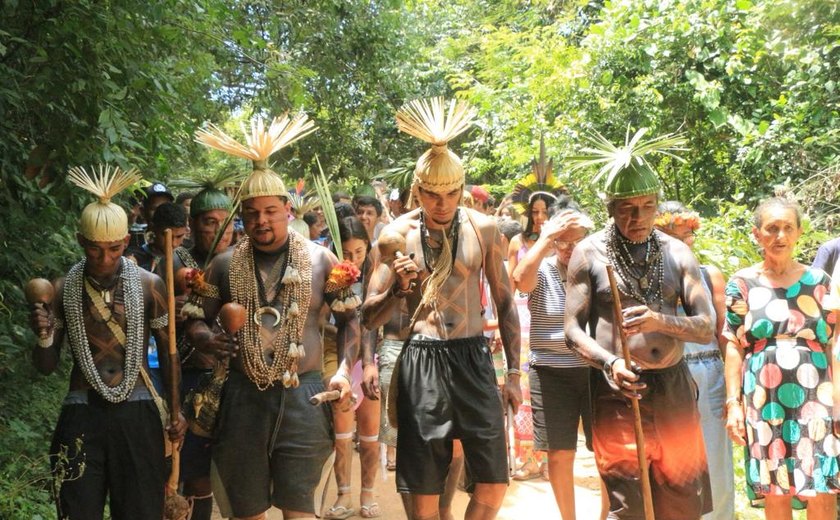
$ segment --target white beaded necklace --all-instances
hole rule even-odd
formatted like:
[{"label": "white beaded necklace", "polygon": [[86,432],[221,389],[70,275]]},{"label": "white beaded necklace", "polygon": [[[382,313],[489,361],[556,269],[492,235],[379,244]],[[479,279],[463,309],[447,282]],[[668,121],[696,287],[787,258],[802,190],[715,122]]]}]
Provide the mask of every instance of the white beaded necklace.
[{"label": "white beaded necklace", "polygon": [[139,269],[135,264],[123,257],[119,275],[122,281],[125,304],[125,312],[127,325],[126,330],[125,358],[122,381],[115,386],[108,386],[102,379],[94,362],[85,328],[83,313],[84,271],[86,260],[82,260],[71,268],[66,277],[63,301],[68,338],[74,358],[86,380],[103,398],[112,403],[119,403],[128,399],[134,389],[144,355],[143,334],[144,307]]}]

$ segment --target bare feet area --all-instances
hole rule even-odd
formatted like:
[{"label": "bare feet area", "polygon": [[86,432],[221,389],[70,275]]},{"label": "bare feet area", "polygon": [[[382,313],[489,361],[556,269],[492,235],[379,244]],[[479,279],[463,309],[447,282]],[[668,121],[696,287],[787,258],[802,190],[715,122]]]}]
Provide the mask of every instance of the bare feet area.
[{"label": "bare feet area", "polygon": [[[519,482],[511,480],[503,505],[497,517],[501,520],[509,520],[525,518],[542,519],[559,519],[560,515],[549,483],[541,478]],[[600,511],[600,497],[599,482],[593,456],[580,441],[575,464],[575,479],[577,519],[590,519],[597,518]],[[395,472],[387,472],[385,481],[379,474],[375,488],[375,498],[379,506],[382,520],[399,520],[405,518],[401,500],[395,489]],[[359,499],[360,488],[359,481],[359,464],[358,453],[354,453],[354,461],[352,495],[352,508],[355,513],[347,518],[361,518]],[[453,511],[456,519],[463,518],[470,496],[462,491],[458,491],[453,502]],[[327,498],[323,507],[324,513],[335,502],[336,490],[335,481],[331,479],[327,493]],[[280,510],[271,509],[268,515],[268,520],[283,520]],[[223,518],[215,510],[213,520],[219,520]]]}]

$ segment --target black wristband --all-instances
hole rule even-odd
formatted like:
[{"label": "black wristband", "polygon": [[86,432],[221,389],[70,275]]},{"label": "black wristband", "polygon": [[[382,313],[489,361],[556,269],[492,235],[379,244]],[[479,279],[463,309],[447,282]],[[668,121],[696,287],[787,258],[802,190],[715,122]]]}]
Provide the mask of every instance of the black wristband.
[{"label": "black wristband", "polygon": [[407,289],[400,289],[398,282],[392,286],[391,291],[390,290],[391,295],[399,299],[402,299],[412,293],[415,287],[415,282],[411,282]]}]

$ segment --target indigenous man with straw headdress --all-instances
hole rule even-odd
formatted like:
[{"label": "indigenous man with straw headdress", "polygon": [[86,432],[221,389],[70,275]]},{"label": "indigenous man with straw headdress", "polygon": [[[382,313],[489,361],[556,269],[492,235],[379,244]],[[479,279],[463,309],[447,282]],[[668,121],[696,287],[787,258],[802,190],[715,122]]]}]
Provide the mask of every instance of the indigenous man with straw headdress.
[{"label": "indigenous man with straw headdress", "polygon": [[[246,235],[234,249],[216,256],[208,266],[205,281],[217,293],[204,298],[205,321],[190,320],[188,336],[197,349],[231,359],[213,442],[212,457],[219,476],[219,486],[214,485],[214,494],[219,502],[228,502],[232,517],[261,520],[272,505],[282,509],[284,518],[314,518],[313,491],[319,482],[322,468],[333,449],[329,409],[313,409],[308,399],[324,389],[321,381],[322,351],[318,325],[320,309],[328,302],[325,292],[326,281],[337,260],[330,252],[289,228],[289,195],[281,178],[267,166],[268,156],[315,130],[304,114],[290,119],[287,115],[275,119],[267,129],[260,118],[252,124],[247,146],[240,145],[216,127],[198,133],[199,142],[254,162],[254,170],[240,186],[241,212]],[[358,355],[359,327],[355,311],[335,315],[339,353],[346,355],[336,375],[329,381],[329,388],[341,391],[340,406],[350,405],[350,370]],[[235,342],[227,335],[210,329],[222,304],[234,301],[247,309],[247,318]]]},{"label": "indigenous man with straw headdress", "polygon": [[[645,129],[641,129],[624,147],[616,148],[598,134],[599,148],[586,150],[594,156],[578,159],[574,167],[605,163],[599,175],[608,174],[605,188],[608,212],[612,219],[605,229],[585,239],[575,249],[568,267],[566,310],[566,337],[569,345],[590,364],[603,369],[592,381],[593,404],[592,435],[597,466],[609,492],[611,518],[646,519],[634,428],[634,416],[627,399],[638,399],[656,520],[695,520],[712,508],[705,451],[696,400],[696,388],[683,357],[684,341],[707,343],[713,336],[709,300],[704,289],[697,261],[686,245],[654,229],[660,185],[656,174],[645,159],[645,154],[656,152],[668,154],[682,145],[683,139],[668,135],[642,142]],[[606,266],[613,265],[624,314],[618,321],[615,316],[611,288]],[[616,328],[623,327],[633,364],[626,366]],[[677,316],[680,302],[687,315]]]},{"label": "indigenous man with straw headdress", "polygon": [[391,386],[389,410],[395,404],[398,430],[397,489],[412,495],[414,520],[438,519],[438,497],[443,491],[454,439],[462,440],[469,481],[476,485],[465,517],[469,519],[493,519],[502,503],[508,481],[504,424],[490,351],[483,335],[482,298],[483,277],[489,282],[509,363],[505,400],[515,408],[521,401],[519,382],[519,323],[506,273],[503,267],[504,251],[494,221],[477,212],[459,207],[464,187],[464,172],[460,159],[448,149],[447,142],[467,129],[475,113],[463,103],[445,103],[442,98],[413,101],[396,114],[399,129],[432,144],[432,148],[417,160],[412,190],[421,207],[399,218],[383,230],[379,243],[404,242],[404,247],[392,262],[383,262],[372,279],[363,311],[364,325],[372,331],[388,321],[400,299],[406,299],[412,320],[406,332],[409,338],[397,362]]},{"label": "indigenous man with straw headdress", "polygon": [[[38,303],[30,315],[30,324],[34,331],[45,332],[33,352],[34,364],[41,373],[49,374],[57,368],[61,347],[68,344],[74,359],[69,391],[64,400],[51,450],[53,472],[60,483],[57,505],[59,519],[84,520],[102,518],[106,496],[109,500],[112,518],[159,520],[163,514],[165,478],[166,474],[162,417],[147,371],[146,348],[150,332],[164,349],[168,346],[166,299],[166,290],[160,277],[139,268],[122,256],[129,239],[127,216],[123,208],[109,201],[113,196],[140,179],[135,170],[126,172],[101,166],[92,176],[79,167],[70,171],[71,182],[95,194],[100,199],[83,209],[77,239],[84,251],[84,259],[74,266],[58,285],[57,296],[49,307]],[[170,440],[177,441],[187,427],[182,417],[179,422],[166,427]],[[178,371],[179,366],[170,366],[165,355],[161,360],[165,372]]]}]

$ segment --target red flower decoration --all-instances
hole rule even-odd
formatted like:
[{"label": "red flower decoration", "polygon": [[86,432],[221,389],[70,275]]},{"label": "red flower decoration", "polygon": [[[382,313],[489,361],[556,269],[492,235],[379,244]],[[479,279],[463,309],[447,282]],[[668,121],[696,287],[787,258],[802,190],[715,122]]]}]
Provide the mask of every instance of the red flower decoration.
[{"label": "red flower decoration", "polygon": [[359,279],[361,272],[354,264],[346,260],[334,266],[330,272],[325,289],[327,293],[333,293],[349,287]]}]

